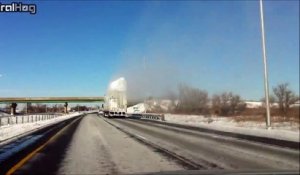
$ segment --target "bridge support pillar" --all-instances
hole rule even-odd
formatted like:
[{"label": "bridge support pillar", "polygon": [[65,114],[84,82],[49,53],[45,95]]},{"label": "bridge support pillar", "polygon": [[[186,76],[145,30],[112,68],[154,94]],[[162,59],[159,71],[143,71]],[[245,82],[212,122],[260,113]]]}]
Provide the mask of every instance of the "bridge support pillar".
[{"label": "bridge support pillar", "polygon": [[16,113],[16,111],[17,103],[11,103],[10,110],[11,108],[11,115],[15,115]]},{"label": "bridge support pillar", "polygon": [[68,102],[65,102],[64,107],[64,113],[67,114],[68,112]]}]

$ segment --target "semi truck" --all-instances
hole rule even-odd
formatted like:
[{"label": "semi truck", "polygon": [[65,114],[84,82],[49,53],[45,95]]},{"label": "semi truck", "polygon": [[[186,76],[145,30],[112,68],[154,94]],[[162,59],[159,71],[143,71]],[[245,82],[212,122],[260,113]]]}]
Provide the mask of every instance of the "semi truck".
[{"label": "semi truck", "polygon": [[127,86],[125,78],[122,77],[116,80],[111,83],[110,84],[108,88],[107,93],[105,96],[104,106],[103,113],[104,116],[109,118],[126,117],[127,105],[127,99],[126,92]]}]

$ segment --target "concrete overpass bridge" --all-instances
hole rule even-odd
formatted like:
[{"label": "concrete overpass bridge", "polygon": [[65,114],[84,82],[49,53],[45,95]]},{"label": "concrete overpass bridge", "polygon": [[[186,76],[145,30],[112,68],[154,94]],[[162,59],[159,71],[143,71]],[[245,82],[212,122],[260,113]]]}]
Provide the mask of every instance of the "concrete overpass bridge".
[{"label": "concrete overpass bridge", "polygon": [[104,97],[10,97],[8,98],[0,98],[0,103],[10,103],[11,105],[11,113],[13,116],[16,112],[17,103],[60,103],[64,103],[64,112],[67,113],[68,102],[69,103],[79,103],[77,102],[83,103],[102,102],[104,101]]}]

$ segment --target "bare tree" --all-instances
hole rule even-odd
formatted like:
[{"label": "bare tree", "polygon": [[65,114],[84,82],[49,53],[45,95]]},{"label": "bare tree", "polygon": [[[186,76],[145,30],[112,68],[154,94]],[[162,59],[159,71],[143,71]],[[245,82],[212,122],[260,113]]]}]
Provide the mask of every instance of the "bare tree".
[{"label": "bare tree", "polygon": [[236,114],[236,112],[239,112],[245,109],[245,105],[244,102],[243,104],[239,95],[236,95],[231,92],[223,92],[222,94],[218,95],[213,95],[212,100],[212,107],[216,114],[220,113],[220,114],[225,116],[231,114]]},{"label": "bare tree", "polygon": [[30,111],[34,113],[42,113],[46,112],[46,105],[38,104],[34,105],[31,105],[30,107]]},{"label": "bare tree", "polygon": [[300,98],[296,96],[294,92],[290,90],[288,86],[289,86],[288,83],[282,83],[284,84],[280,84],[273,88],[273,91],[277,98],[277,100],[279,107],[280,110],[284,117],[285,116],[286,116],[291,104],[293,104]]},{"label": "bare tree", "polygon": [[221,99],[221,114],[224,115],[228,115],[230,111],[230,96],[228,92],[223,92],[220,97]]},{"label": "bare tree", "polygon": [[196,88],[190,87],[186,85],[180,85],[179,88],[179,100],[180,102],[178,106],[179,110],[183,112],[203,113],[203,114],[207,112],[207,107],[209,99],[208,98],[208,94],[206,91]]},{"label": "bare tree", "polygon": [[171,91],[166,92],[165,98],[171,101],[171,102],[168,107],[168,112],[174,112],[174,109],[175,111],[177,105],[176,101],[178,100],[178,94],[177,94],[173,91],[169,90]]},{"label": "bare tree", "polygon": [[220,95],[218,95],[214,94],[212,97],[211,101],[212,103],[212,109],[216,115],[220,114],[221,111],[220,110],[222,105],[221,103],[221,99]]},{"label": "bare tree", "polygon": [[232,114],[235,114],[236,110],[237,107],[240,102],[240,96],[238,95],[236,95],[230,92],[229,95],[230,109]]}]

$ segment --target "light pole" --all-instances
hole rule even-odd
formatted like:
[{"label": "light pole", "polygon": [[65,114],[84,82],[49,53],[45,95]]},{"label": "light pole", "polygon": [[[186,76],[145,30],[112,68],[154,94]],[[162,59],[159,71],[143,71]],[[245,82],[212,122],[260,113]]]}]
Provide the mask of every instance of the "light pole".
[{"label": "light pole", "polygon": [[263,4],[262,0],[260,0],[260,17],[261,21],[262,45],[263,56],[264,70],[264,82],[265,98],[266,108],[267,118],[266,125],[267,129],[270,129],[271,127],[270,114],[269,97],[269,90],[268,77],[267,62],[266,53],[265,40],[264,23],[263,8]]}]

